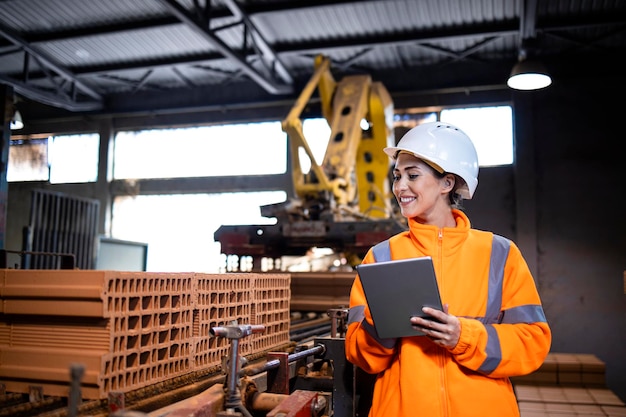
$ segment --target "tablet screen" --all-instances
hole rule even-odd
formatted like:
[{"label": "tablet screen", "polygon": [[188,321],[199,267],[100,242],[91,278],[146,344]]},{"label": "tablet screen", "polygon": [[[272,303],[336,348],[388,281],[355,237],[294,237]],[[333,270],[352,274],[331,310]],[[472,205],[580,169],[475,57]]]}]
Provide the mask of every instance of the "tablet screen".
[{"label": "tablet screen", "polygon": [[411,326],[410,317],[415,316],[426,318],[433,318],[422,313],[422,307],[426,306],[443,310],[431,256],[358,265],[356,269],[361,281],[378,336],[382,338],[392,338],[408,336],[419,336],[424,334]]}]

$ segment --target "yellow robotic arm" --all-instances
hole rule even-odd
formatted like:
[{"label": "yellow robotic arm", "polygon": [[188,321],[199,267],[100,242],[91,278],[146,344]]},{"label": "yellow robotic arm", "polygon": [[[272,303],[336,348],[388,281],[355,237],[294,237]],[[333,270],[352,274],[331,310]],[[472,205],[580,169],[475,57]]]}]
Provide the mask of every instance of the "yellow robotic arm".
[{"label": "yellow robotic arm", "polygon": [[[387,90],[381,83],[373,82],[369,75],[347,76],[337,83],[330,72],[330,60],[322,55],[316,57],[314,73],[286,118],[282,122],[283,129],[289,136],[293,179],[295,194],[305,204],[318,204],[334,211],[334,220],[340,220],[347,216],[366,218],[389,218],[388,202],[389,184],[388,177],[389,161],[382,148],[394,145],[393,126],[393,103]],[[323,116],[329,123],[331,134],[322,164],[318,164],[303,133],[301,115],[303,110],[311,99],[316,87],[319,91]],[[304,175],[299,158],[299,149],[303,149],[311,161],[311,170]],[[361,128],[363,123],[367,123],[366,129]]]}]

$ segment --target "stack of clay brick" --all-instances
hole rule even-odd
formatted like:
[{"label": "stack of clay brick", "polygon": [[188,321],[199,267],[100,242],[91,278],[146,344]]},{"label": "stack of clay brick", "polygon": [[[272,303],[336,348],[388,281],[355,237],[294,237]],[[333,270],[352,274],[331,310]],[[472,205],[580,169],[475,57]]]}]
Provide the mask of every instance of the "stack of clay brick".
[{"label": "stack of clay brick", "polygon": [[265,332],[251,335],[239,342],[242,354],[261,353],[289,343],[289,324],[290,274],[243,274],[159,273],[82,270],[6,270],[0,270],[0,382],[8,392],[61,396],[68,396],[71,384],[70,369],[78,363],[84,370],[80,383],[82,399],[105,399],[111,392],[124,393],[177,377],[221,365],[223,357],[229,354],[230,340],[220,337],[211,337],[209,331],[212,327],[236,324],[260,324],[265,326]]},{"label": "stack of clay brick", "polygon": [[580,416],[593,417],[626,417],[626,404],[605,385],[605,364],[594,355],[588,354],[556,353],[550,353],[541,367],[535,372],[529,375],[512,378],[520,409],[521,417],[576,417]]}]

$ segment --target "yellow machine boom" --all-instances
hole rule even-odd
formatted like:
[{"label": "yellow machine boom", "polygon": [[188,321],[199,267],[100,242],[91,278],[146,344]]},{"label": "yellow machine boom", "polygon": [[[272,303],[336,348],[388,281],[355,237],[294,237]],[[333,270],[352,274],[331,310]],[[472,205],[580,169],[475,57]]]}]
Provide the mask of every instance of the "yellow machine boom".
[{"label": "yellow machine boom", "polygon": [[[335,220],[343,219],[346,213],[363,218],[389,218],[388,200],[389,186],[388,176],[389,160],[381,150],[385,146],[394,146],[393,125],[393,105],[390,95],[381,83],[373,82],[369,75],[357,75],[345,77],[337,83],[330,72],[330,61],[325,56],[317,56],[315,63],[315,71],[296,103],[283,122],[283,129],[289,136],[293,179],[296,196],[306,202],[314,202],[333,206]],[[331,134],[322,164],[316,162],[302,129],[301,113],[317,87],[319,91],[323,115],[331,127]],[[299,158],[299,149],[303,149],[311,161],[310,173],[303,174]],[[367,129],[362,129],[363,123],[367,123]]]},{"label": "yellow machine boom", "polygon": [[[324,247],[347,254],[348,258],[358,261],[370,246],[404,229],[405,225],[395,219],[391,201],[389,174],[390,161],[381,149],[395,144],[393,125],[394,108],[390,95],[384,86],[367,75],[349,75],[336,82],[331,72],[329,58],[320,55],[315,58],[315,71],[281,125],[288,135],[291,169],[294,184],[293,197],[288,202],[260,207],[262,215],[277,218],[279,224],[251,226],[221,226],[215,234],[215,240],[222,244],[222,253],[229,255],[253,256],[255,268],[259,266],[258,257],[278,258],[284,256],[302,256],[313,247]],[[330,125],[330,135],[323,161],[318,163],[304,134],[301,115],[318,89],[322,115]],[[311,162],[311,169],[304,173],[300,157],[302,150]]]}]

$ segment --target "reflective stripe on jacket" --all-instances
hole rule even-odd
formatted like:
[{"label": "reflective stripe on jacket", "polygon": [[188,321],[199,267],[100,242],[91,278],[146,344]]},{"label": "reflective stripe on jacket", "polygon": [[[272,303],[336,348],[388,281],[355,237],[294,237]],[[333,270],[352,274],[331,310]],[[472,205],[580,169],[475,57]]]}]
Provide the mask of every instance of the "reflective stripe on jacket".
[{"label": "reflective stripe on jacket", "polygon": [[461,211],[453,210],[457,227],[443,229],[409,220],[409,231],[397,235],[371,249],[364,259],[364,263],[421,256],[432,256],[443,304],[449,304],[449,313],[458,317],[461,322],[460,340],[453,349],[439,347],[423,336],[381,340],[377,337],[358,276],[351,290],[346,347],[346,358],[367,372],[378,374],[370,413],[370,417],[389,416],[520,416],[509,377],[531,373],[541,365],[550,348],[551,334],[533,278],[517,246],[507,239],[489,232],[472,229],[468,218]]}]

